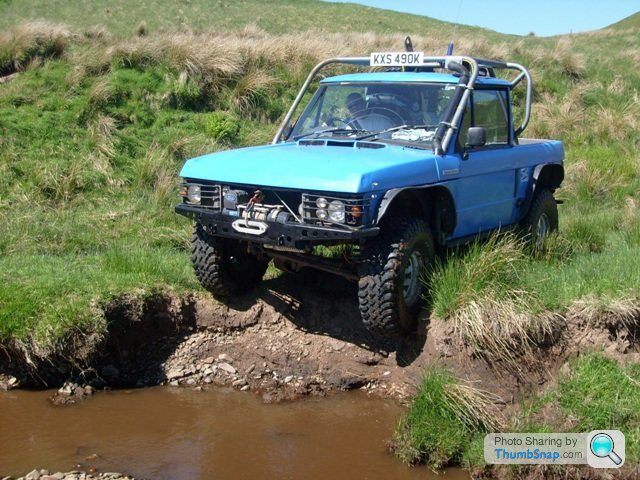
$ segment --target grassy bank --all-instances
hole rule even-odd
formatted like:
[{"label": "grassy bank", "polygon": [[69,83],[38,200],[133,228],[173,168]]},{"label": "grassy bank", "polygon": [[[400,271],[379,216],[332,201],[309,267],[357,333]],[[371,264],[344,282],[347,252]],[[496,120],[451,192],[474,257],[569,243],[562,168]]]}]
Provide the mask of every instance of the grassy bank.
[{"label": "grassy bank", "polygon": [[393,443],[396,453],[407,463],[426,463],[435,468],[453,464],[472,469],[484,467],[483,442],[486,433],[499,431],[512,432],[587,432],[599,429],[619,429],[625,433],[626,463],[632,465],[640,463],[640,364],[622,366],[600,353],[591,353],[573,360],[568,371],[560,376],[556,386],[542,395],[524,399],[522,411],[506,420],[497,406],[502,400],[489,393],[467,385],[445,370],[435,370],[427,372],[407,413],[399,422]]}]

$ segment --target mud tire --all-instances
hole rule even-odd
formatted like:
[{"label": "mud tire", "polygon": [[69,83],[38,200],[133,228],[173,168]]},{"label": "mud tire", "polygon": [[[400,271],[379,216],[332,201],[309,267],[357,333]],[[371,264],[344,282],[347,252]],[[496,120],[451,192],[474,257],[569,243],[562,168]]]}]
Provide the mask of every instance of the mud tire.
[{"label": "mud tire", "polygon": [[260,283],[268,267],[268,259],[262,259],[248,252],[245,242],[217,237],[208,234],[202,225],[197,224],[194,231],[191,242],[191,259],[195,274],[202,286],[216,297],[223,299],[245,292]]},{"label": "mud tire", "polygon": [[528,213],[520,223],[520,230],[528,246],[534,253],[540,251],[544,248],[544,244],[549,235],[558,230],[558,213],[556,201],[551,191],[547,190],[543,190],[535,194]]},{"label": "mud tire", "polygon": [[[359,269],[360,280],[358,286],[359,307],[362,319],[368,330],[385,335],[407,334],[415,332],[417,325],[417,317],[423,303],[423,297],[427,287],[424,282],[434,263],[435,257],[435,249],[432,235],[426,222],[411,218],[395,218],[382,224],[380,235],[364,244],[362,255],[362,259]],[[418,257],[418,291],[406,286],[407,278],[412,277],[416,257]]]}]

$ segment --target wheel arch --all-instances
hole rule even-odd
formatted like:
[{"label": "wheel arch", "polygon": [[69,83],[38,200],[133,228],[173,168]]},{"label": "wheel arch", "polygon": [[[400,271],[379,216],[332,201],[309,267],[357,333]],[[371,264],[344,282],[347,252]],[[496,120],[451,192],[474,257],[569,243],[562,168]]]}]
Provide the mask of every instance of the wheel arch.
[{"label": "wheel arch", "polygon": [[415,217],[424,219],[434,231],[436,241],[443,244],[447,235],[453,233],[457,224],[457,217],[454,198],[451,192],[445,185],[433,185],[422,187],[408,187],[390,190],[386,193],[380,203],[375,223],[380,224],[384,219],[394,215],[399,216],[411,215]]},{"label": "wheel arch", "polygon": [[536,166],[533,172],[532,177],[531,187],[525,203],[524,207],[521,211],[521,215],[520,219],[524,218],[528,213],[532,203],[537,193],[542,190],[548,190],[552,192],[559,187],[564,179],[565,173],[563,165],[555,163],[544,163]]},{"label": "wheel arch", "polygon": [[559,187],[564,179],[565,174],[563,165],[555,163],[550,163],[546,164],[542,164],[535,167],[533,174],[533,179],[534,191],[540,188],[548,189],[553,191]]}]

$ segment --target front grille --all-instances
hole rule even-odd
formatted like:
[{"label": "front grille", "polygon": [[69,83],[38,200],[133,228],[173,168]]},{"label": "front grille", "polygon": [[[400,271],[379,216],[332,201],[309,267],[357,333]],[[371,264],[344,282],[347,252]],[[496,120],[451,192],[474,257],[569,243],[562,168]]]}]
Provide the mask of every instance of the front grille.
[{"label": "front grille", "polygon": [[[221,189],[220,185],[214,184],[208,184],[196,182],[187,182],[180,185],[187,187],[191,185],[198,185],[201,189],[201,201],[199,206],[215,210],[221,211],[222,200],[221,193]],[[184,203],[190,203],[186,197],[184,197]]]},{"label": "front grille", "polygon": [[[317,194],[302,194],[302,201],[305,223],[327,225],[337,225],[333,222],[319,219],[316,213],[319,208],[316,202],[318,198],[325,198],[329,204],[335,200],[339,200],[345,204],[345,224],[349,226],[360,226],[366,223],[370,205],[370,198],[364,198],[360,195],[348,196],[343,195],[341,196]],[[357,214],[359,208],[359,217]]]}]

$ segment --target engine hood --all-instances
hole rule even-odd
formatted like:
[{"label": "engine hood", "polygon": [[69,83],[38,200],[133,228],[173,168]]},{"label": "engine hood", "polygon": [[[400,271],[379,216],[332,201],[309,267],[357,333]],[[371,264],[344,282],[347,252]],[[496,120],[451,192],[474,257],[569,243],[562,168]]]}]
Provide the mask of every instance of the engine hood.
[{"label": "engine hood", "polygon": [[430,183],[438,180],[438,158],[429,150],[417,149],[400,146],[369,142],[313,140],[244,148],[208,154],[187,161],[179,174],[184,178],[205,180],[227,183],[277,187],[316,191],[357,193]]}]

